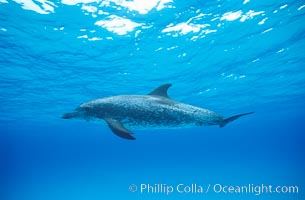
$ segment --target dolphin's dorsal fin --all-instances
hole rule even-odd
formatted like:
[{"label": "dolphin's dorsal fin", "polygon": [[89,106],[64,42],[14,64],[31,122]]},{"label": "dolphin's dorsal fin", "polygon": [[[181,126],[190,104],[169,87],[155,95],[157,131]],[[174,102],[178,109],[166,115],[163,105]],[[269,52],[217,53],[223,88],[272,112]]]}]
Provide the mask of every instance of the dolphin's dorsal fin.
[{"label": "dolphin's dorsal fin", "polygon": [[172,84],[164,84],[160,86],[148,94],[149,95],[159,96],[169,98],[168,94],[167,93],[168,88],[172,86]]}]

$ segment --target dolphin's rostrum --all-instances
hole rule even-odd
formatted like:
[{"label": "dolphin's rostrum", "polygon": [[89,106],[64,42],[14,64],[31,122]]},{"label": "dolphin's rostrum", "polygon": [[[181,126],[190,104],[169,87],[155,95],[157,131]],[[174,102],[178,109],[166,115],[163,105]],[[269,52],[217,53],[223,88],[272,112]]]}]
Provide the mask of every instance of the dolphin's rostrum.
[{"label": "dolphin's rostrum", "polygon": [[147,95],[122,95],[96,99],[82,104],[73,112],[64,114],[62,118],[66,119],[75,118],[79,118],[87,120],[96,120],[100,119],[105,120],[108,125],[113,132],[120,137],[131,140],[136,139],[131,135],[134,134],[123,125],[126,125],[132,127],[171,127],[220,125],[218,126],[223,127],[228,123],[235,120],[239,117],[254,113],[250,112],[237,115],[227,118],[217,114],[215,112],[205,109],[178,102],[169,98],[167,91],[171,84],[164,84],[154,90]]}]

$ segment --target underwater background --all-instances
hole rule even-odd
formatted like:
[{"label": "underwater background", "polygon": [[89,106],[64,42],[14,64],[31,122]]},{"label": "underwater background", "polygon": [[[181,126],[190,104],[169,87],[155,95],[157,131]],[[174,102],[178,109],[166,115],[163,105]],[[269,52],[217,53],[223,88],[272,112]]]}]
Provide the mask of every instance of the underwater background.
[{"label": "underwater background", "polygon": [[[187,0],[63,0],[59,1],[45,0],[0,0],[0,200],[10,200],[147,199],[304,199],[305,175],[305,100],[305,2],[289,0],[278,1],[242,0]],[[63,120],[60,115],[71,111],[82,103],[97,98],[123,94],[146,94],[165,82],[173,84],[169,91],[169,96],[177,101],[212,110],[227,117],[237,114],[254,111],[254,114],[241,118],[220,129],[218,126],[171,129],[156,129],[134,130],[137,140],[131,141],[117,137],[103,122],[90,123],[83,120]],[[263,185],[278,186],[298,186],[298,192],[237,192],[216,192],[214,187],[226,186]],[[180,184],[187,186],[198,185],[195,191],[178,192],[175,187]],[[172,187],[176,190],[168,195],[159,188]],[[142,186],[152,186],[151,190],[141,190]],[[205,192],[197,191],[200,185]]]}]

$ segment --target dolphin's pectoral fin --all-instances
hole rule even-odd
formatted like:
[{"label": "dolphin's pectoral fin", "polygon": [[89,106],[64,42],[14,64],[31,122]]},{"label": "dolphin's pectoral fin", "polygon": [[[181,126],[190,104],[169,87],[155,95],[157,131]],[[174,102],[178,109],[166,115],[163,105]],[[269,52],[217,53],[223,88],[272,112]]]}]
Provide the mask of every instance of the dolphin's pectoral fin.
[{"label": "dolphin's pectoral fin", "polygon": [[137,138],[134,138],[134,137],[130,135],[133,134],[130,130],[126,129],[123,124],[119,121],[114,119],[108,118],[105,119],[105,120],[109,127],[112,131],[114,133],[118,136],[125,139],[131,140],[135,140]]},{"label": "dolphin's pectoral fin", "polygon": [[166,84],[162,85],[157,88],[148,94],[148,95],[159,96],[169,98],[168,94],[167,93],[168,88],[172,86],[172,84]]}]

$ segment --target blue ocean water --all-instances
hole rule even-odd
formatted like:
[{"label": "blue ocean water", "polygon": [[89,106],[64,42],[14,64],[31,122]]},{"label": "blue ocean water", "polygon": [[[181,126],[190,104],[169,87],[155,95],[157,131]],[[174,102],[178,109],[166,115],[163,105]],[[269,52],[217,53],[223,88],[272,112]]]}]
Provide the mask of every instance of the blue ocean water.
[{"label": "blue ocean water", "polygon": [[[234,1],[191,0],[187,1],[169,0],[64,0],[60,1],[44,0],[0,0],[0,114],[0,200],[6,200],[137,199],[304,199],[305,161],[304,134],[305,64],[305,1],[264,1],[254,0]],[[122,94],[146,94],[163,83],[173,83],[168,94],[175,100],[212,110],[225,116],[254,111],[255,114],[241,118],[220,129],[218,126],[171,129],[155,129],[134,130],[137,141],[124,140],[114,135],[104,123],[90,123],[79,120],[64,120],[60,118],[63,113],[69,112],[83,102],[98,98]],[[297,186],[299,192],[237,192],[218,192],[219,186],[261,186],[262,184],[282,187]],[[197,185],[195,191],[178,192],[176,186],[180,184],[190,186]],[[174,188],[174,192],[168,194],[159,188]],[[201,185],[204,192],[197,191]],[[145,187],[151,186],[149,191]]]}]

